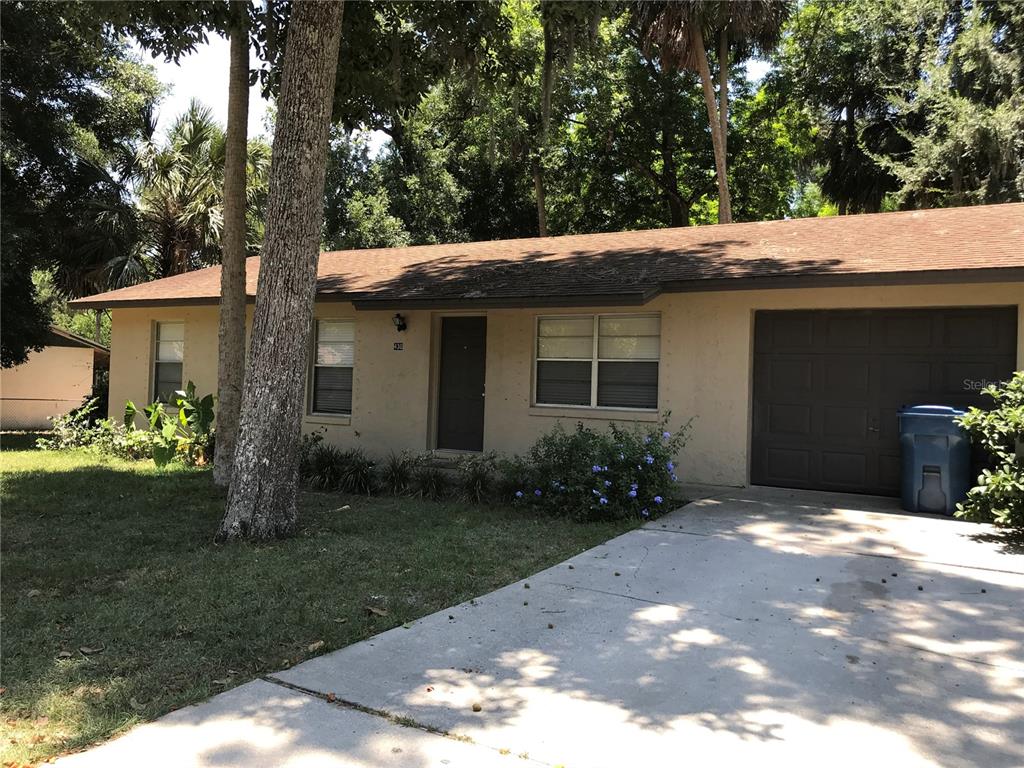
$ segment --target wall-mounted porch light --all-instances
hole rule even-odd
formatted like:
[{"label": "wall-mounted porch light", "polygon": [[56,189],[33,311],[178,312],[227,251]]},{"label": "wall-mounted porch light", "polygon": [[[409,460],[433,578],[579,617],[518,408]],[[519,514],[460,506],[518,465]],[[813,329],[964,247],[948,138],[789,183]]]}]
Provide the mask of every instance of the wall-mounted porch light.
[{"label": "wall-mounted porch light", "polygon": [[404,317],[400,313],[396,313],[393,318],[393,323],[397,331],[400,332],[404,331],[408,328]]}]

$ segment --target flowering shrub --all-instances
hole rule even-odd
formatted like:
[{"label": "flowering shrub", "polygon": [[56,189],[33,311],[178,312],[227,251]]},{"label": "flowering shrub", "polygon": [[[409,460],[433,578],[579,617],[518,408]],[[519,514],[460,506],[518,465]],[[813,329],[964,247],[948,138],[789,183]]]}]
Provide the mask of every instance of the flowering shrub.
[{"label": "flowering shrub", "polygon": [[554,513],[567,513],[580,520],[589,520],[631,517],[645,518],[663,511],[673,483],[677,479],[675,457],[685,443],[689,423],[674,433],[667,430],[668,414],[661,421],[646,428],[640,425],[625,428],[612,424],[607,431],[599,432],[579,424],[572,433],[557,425],[537,441],[524,459],[512,464],[522,485],[512,490],[504,483],[515,503],[536,505]]}]

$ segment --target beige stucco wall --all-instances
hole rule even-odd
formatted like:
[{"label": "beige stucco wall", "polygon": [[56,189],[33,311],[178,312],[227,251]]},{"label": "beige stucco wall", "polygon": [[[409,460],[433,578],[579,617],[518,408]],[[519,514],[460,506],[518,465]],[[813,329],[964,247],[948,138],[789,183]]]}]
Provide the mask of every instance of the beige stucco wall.
[{"label": "beige stucco wall", "polygon": [[49,418],[66,413],[82,404],[84,399],[92,392],[94,351],[90,348],[49,346],[31,354],[25,364],[0,371],[0,429],[45,429],[50,427]]},{"label": "beige stucco wall", "polygon": [[[680,459],[686,481],[743,486],[748,478],[753,313],[759,309],[784,309],[1018,305],[1018,368],[1024,366],[1024,282],[988,284],[801,289],[665,294],[641,308],[502,309],[462,314],[486,314],[488,321],[484,449],[508,453],[523,451],[558,420],[570,426],[581,418],[598,427],[611,420],[654,419],[653,415],[624,412],[531,407],[535,317],[539,315],[599,312],[660,312],[662,321],[659,409],[672,411],[672,428],[694,417],[691,439]],[[438,328],[444,312],[404,311],[409,330],[399,334],[392,325],[393,312],[357,311],[348,303],[318,303],[317,317],[351,317],[357,322],[352,417],[305,417],[304,430],[322,429],[327,439],[345,446],[356,445],[378,456],[393,450],[423,451],[432,448]],[[206,393],[216,386],[217,314],[215,307],[167,309],[120,309],[113,312],[110,400],[112,416],[120,413],[125,398],[147,402],[152,366],[153,323],[157,320],[185,320],[184,377]]]}]

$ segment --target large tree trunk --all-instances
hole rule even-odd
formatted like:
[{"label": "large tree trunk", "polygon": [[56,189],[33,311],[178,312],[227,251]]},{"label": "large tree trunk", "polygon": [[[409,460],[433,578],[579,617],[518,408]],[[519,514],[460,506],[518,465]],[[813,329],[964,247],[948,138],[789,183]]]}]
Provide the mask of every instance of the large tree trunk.
[{"label": "large tree trunk", "polygon": [[708,59],[699,25],[691,24],[689,32],[691,44],[696,52],[696,58],[707,110],[714,154],[719,194],[719,223],[728,223],[732,221],[730,196],[727,179],[727,165],[722,126],[720,121]]},{"label": "large tree trunk", "polygon": [[231,4],[235,17],[230,33],[230,64],[224,176],[223,211],[223,244],[219,325],[218,384],[215,454],[213,477],[216,484],[227,486],[230,482],[236,442],[245,365],[246,253],[246,210],[247,130],[249,85],[248,0]]},{"label": "large tree trunk", "polygon": [[313,310],[322,220],[327,146],[342,21],[343,2],[307,0],[293,5],[286,42],[270,175],[266,227],[251,337],[250,362],[243,390],[241,419],[226,513],[216,539],[221,541],[238,538],[264,539],[292,534],[295,528],[298,485],[298,455],[309,338]]}]

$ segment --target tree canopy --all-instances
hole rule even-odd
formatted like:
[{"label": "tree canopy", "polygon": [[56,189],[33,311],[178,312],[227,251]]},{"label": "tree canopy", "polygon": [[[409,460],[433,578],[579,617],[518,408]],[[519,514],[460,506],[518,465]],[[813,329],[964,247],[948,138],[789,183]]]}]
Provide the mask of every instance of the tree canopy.
[{"label": "tree canopy", "polygon": [[[1024,8],[1012,0],[879,0],[715,3],[576,3],[557,0],[379,1],[347,4],[335,79],[322,237],[325,248],[357,248],[711,223],[721,217],[726,199],[734,221],[1020,200],[1024,195]],[[152,111],[163,93],[151,70],[132,55],[128,36],[154,55],[174,60],[228,27],[230,3],[212,0],[196,3],[13,3],[4,7],[2,58],[3,364],[18,362],[42,337],[48,306],[32,287],[32,271],[47,271],[55,291],[67,297],[219,261],[218,216],[223,130],[195,111],[182,117],[163,144],[152,139]],[[292,2],[248,4],[250,41],[263,63],[250,76],[276,99]],[[250,142],[249,253],[261,243],[269,147]],[[749,75],[752,59],[766,75]]]}]

